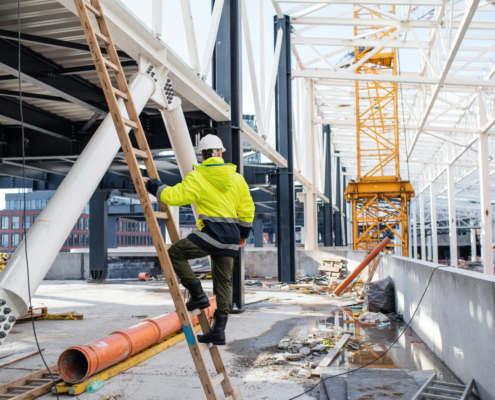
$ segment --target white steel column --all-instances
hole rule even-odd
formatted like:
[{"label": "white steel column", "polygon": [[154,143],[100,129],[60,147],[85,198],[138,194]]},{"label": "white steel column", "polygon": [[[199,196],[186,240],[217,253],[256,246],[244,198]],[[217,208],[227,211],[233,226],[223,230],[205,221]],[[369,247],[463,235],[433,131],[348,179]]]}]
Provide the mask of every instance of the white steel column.
[{"label": "white steel column", "polygon": [[477,257],[476,255],[477,251],[476,244],[476,229],[472,228],[470,233],[471,239],[471,260],[472,262],[476,262],[477,261]]},{"label": "white steel column", "polygon": [[307,125],[305,145],[305,150],[306,154],[305,161],[305,165],[306,178],[311,181],[311,189],[305,188],[304,217],[305,243],[305,250],[318,250],[318,244],[317,194],[317,185],[316,168],[315,164],[317,159],[316,144],[316,138],[314,118],[315,112],[314,102],[315,102],[313,80],[308,80],[306,87],[308,96],[306,98],[307,104],[306,111]]},{"label": "white steel column", "polygon": [[412,202],[412,222],[411,220],[412,226],[412,236],[413,246],[412,257],[413,259],[417,259],[417,234],[416,230],[417,222],[417,202],[416,200]]},{"label": "white steel column", "polygon": [[420,228],[421,250],[421,259],[426,262],[426,238],[425,225],[424,204],[424,197],[423,192],[421,192],[419,197],[420,203]]},{"label": "white steel column", "polygon": [[435,182],[430,182],[430,195],[431,217],[430,215],[431,223],[431,235],[432,255],[432,259],[433,263],[438,264],[438,247],[437,224],[437,220],[436,197],[436,186]]},{"label": "white steel column", "polygon": [[450,265],[454,267],[458,267],[457,242],[456,217],[455,198],[455,189],[454,172],[454,168],[452,164],[447,167],[448,193],[448,201],[449,223],[450,252]]},{"label": "white steel column", "polygon": [[[117,154],[121,146],[111,115],[107,115],[72,167],[47,205],[29,231],[0,276],[0,298],[6,300],[6,306],[12,310],[12,315],[17,318],[26,314],[29,302],[29,296],[33,296],[59,253],[60,249],[83,211],[101,180]],[[155,81],[149,76],[143,73],[138,73],[132,77],[129,86],[137,111],[140,112],[156,89]],[[26,247],[28,254],[30,286],[30,294],[27,287]],[[119,106],[123,116],[128,117],[123,101],[119,99]]]},{"label": "white steel column", "polygon": [[408,242],[409,250],[408,249],[409,258],[414,258],[413,253],[413,238],[412,234],[413,216],[412,202],[410,202],[409,207],[409,212],[408,231],[408,238],[409,238]]},{"label": "white steel column", "polygon": [[[492,215],[490,185],[489,154],[489,147],[490,143],[488,134],[485,128],[480,135],[478,141],[479,170],[480,188],[480,195],[481,217],[480,215],[481,229],[480,240],[482,256],[483,269],[485,274],[494,275],[492,240]],[[478,93],[478,117],[479,127],[483,128],[487,122],[485,105],[481,90]]]}]

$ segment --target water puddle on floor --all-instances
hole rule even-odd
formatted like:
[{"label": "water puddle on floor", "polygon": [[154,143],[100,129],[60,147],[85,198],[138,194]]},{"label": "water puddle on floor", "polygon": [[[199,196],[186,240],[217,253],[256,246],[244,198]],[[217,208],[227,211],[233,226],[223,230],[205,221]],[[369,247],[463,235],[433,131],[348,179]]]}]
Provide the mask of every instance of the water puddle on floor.
[{"label": "water puddle on floor", "polygon": [[314,320],[307,327],[307,332],[318,332],[347,331],[353,334],[349,342],[354,348],[346,347],[345,351],[341,352],[332,363],[331,367],[355,368],[365,366],[369,368],[404,369],[413,371],[420,370],[430,370],[435,369],[441,373],[448,372],[444,366],[417,336],[408,328],[388,352],[387,350],[401,333],[406,324],[402,322],[391,321],[390,326],[385,328],[363,324],[353,318],[354,309],[343,308],[333,312],[329,318]]}]

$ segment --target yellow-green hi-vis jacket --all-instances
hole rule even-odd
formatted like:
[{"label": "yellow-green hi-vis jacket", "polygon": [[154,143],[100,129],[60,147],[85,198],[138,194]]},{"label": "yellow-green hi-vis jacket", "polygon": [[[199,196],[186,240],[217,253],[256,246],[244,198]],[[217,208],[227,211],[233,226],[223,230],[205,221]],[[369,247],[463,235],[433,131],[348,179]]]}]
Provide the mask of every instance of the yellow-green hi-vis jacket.
[{"label": "yellow-green hi-vis jacket", "polygon": [[186,176],[181,183],[174,186],[160,186],[156,194],[162,202],[172,206],[181,206],[195,203],[199,216],[196,224],[199,230],[190,234],[188,238],[201,248],[213,254],[236,257],[239,247],[240,238],[248,238],[251,229],[255,211],[255,207],[247,184],[242,176],[236,172],[236,166],[232,164],[226,164],[222,158],[212,157],[205,161]]}]

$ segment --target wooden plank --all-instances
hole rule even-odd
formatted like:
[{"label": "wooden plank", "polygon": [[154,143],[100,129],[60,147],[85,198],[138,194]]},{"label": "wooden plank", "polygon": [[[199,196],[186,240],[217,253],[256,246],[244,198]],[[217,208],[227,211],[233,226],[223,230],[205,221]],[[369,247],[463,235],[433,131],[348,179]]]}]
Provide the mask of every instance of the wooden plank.
[{"label": "wooden plank", "polygon": [[[13,364],[17,362],[31,357],[36,355],[40,353],[41,352],[37,351],[28,354],[24,353],[16,354],[12,356],[10,356],[4,359],[0,365],[0,368]],[[46,350],[44,348],[40,350],[42,351]]]},{"label": "wooden plank", "polygon": [[96,31],[95,32],[94,31],[95,35],[95,36],[106,44],[109,44],[109,41],[107,37]]},{"label": "wooden plank", "polygon": [[148,156],[146,152],[139,149],[133,148],[132,150],[135,155],[143,159],[148,159]]},{"label": "wooden plank", "polygon": [[324,358],[319,364],[318,367],[313,370],[312,373],[313,376],[321,376],[321,367],[328,367],[340,351],[351,336],[351,334],[344,333],[341,338],[335,345],[332,349]]},{"label": "wooden plank", "polygon": [[112,69],[115,73],[119,73],[119,69],[117,65],[113,63],[109,60],[103,57],[102,56],[102,60],[104,64],[104,65]]},{"label": "wooden plank", "polygon": [[322,257],[320,258],[322,262],[328,261],[333,262],[342,262],[346,261],[344,259],[328,257]]},{"label": "wooden plank", "polygon": [[213,383],[214,387],[216,387],[222,383],[224,379],[224,374],[222,373],[218,375],[213,379]]},{"label": "wooden plank", "polygon": [[112,87],[114,94],[121,98],[125,100],[128,100],[128,96],[125,93],[114,87]]},{"label": "wooden plank", "polygon": [[131,120],[123,117],[121,117],[122,120],[125,125],[132,128],[133,130],[137,130],[139,129],[138,124]]},{"label": "wooden plank", "polygon": [[320,265],[318,268],[318,270],[322,271],[335,272],[340,272],[342,268],[343,267],[339,267],[324,265]]},{"label": "wooden plank", "polygon": [[156,219],[168,220],[169,218],[169,214],[165,212],[159,212],[155,211],[154,214]]},{"label": "wooden plank", "polygon": [[89,3],[86,1],[84,1],[86,8],[90,11],[97,17],[101,17],[101,16],[100,12],[96,9]]}]

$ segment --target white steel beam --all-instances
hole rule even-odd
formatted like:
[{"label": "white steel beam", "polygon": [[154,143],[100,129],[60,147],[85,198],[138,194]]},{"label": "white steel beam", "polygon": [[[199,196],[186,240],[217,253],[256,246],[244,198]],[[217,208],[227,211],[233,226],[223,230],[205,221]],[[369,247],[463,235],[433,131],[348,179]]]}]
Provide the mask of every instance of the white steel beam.
[{"label": "white steel beam", "polygon": [[268,133],[268,128],[270,125],[272,107],[274,99],[275,91],[276,80],[278,72],[278,68],[280,57],[282,44],[283,34],[283,30],[280,28],[277,33],[277,38],[275,48],[274,60],[273,61],[271,79],[269,89],[269,95],[267,103],[266,114],[264,122]]},{"label": "white steel beam", "polygon": [[287,160],[282,156],[272,147],[257,133],[244,121],[242,126],[241,135],[242,139],[246,141],[254,148],[259,152],[264,155],[269,159],[276,165],[282,168],[287,168]]},{"label": "white steel beam", "polygon": [[415,260],[417,260],[417,247],[418,249],[417,234],[416,230],[417,226],[417,199],[415,199],[415,200],[411,202],[412,212],[411,224],[412,228],[412,236],[411,240],[413,244],[412,257]]},{"label": "white steel beam", "polygon": [[190,0],[180,0],[185,33],[190,62],[193,70],[197,75],[200,71],[200,65],[197,45],[191,8]]},{"label": "white steel beam", "polygon": [[431,210],[430,214],[431,222],[431,228],[432,232],[431,236],[432,242],[431,240],[432,248],[432,259],[433,263],[438,264],[438,246],[437,223],[437,218],[436,195],[436,186],[435,182],[430,182],[430,206]]},{"label": "white steel beam", "polygon": [[[291,44],[300,45],[306,45],[306,42],[312,45],[325,46],[345,46],[368,47],[375,47],[381,44],[383,40],[375,39],[359,39],[350,38],[352,39],[332,38],[304,37],[305,42],[298,37],[291,38]],[[397,40],[387,44],[387,48],[397,48],[418,49],[420,45],[415,41],[407,41],[405,42]],[[423,46],[428,46],[428,41],[422,41],[419,43]],[[393,29],[392,27],[387,27],[382,30]],[[373,31],[374,33],[378,31]]]},{"label": "white steel beam", "polygon": [[449,222],[450,253],[450,265],[453,267],[458,267],[457,242],[457,220],[455,204],[455,191],[454,168],[452,164],[447,167],[448,193],[448,200]]},{"label": "white steel beam", "polygon": [[210,22],[208,33],[202,58],[201,67],[201,76],[203,80],[207,79],[209,71],[211,65],[211,61],[216,41],[219,26],[224,3],[224,0],[216,0],[213,9]]},{"label": "white steel beam", "polygon": [[424,197],[423,193],[420,193],[419,199],[420,213],[420,228],[421,250],[421,259],[426,262],[426,238],[425,223],[424,202]]},{"label": "white steel beam", "polygon": [[[441,6],[444,2],[441,0],[362,0],[358,2],[361,4],[378,5],[415,6],[419,6],[421,5],[434,7],[435,6]],[[301,4],[299,3],[312,4],[318,3],[333,4],[350,4],[348,0],[281,0],[276,2],[281,4],[288,3],[294,3]]]},{"label": "white steel beam", "polygon": [[[480,215],[481,229],[480,241],[481,247],[482,261],[484,273],[494,275],[493,253],[492,248],[493,244],[492,239],[492,214],[490,184],[489,153],[490,140],[486,131],[480,135],[478,142],[478,147],[480,187],[480,195],[481,217]],[[481,128],[487,124],[486,109],[481,90],[478,93],[478,123]]]},{"label": "white steel beam", "polygon": [[470,233],[471,249],[471,260],[472,262],[476,262],[477,260],[477,252],[476,233],[476,229],[472,228]]}]

